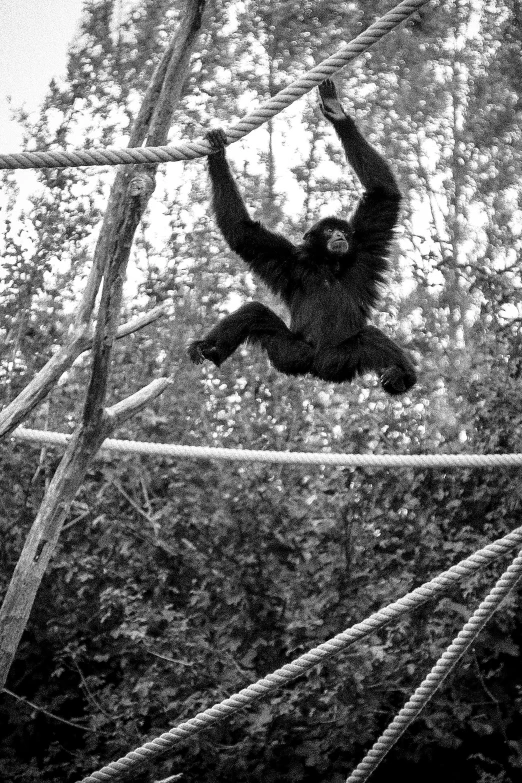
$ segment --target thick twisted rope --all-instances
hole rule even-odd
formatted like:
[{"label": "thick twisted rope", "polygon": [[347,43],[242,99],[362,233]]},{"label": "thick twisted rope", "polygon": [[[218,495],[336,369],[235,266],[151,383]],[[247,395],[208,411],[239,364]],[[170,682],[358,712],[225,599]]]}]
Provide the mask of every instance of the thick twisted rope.
[{"label": "thick twisted rope", "polygon": [[[372,46],[394,28],[430,0],[404,0],[336,53],[325,60],[227,130],[227,143],[235,142],[274,116]],[[50,168],[143,163],[158,163],[192,159],[208,155],[211,150],[209,143],[203,139],[192,142],[184,142],[176,145],[142,148],[113,149],[37,152],[29,152],[0,155],[0,169]]]},{"label": "thick twisted rope", "polygon": [[[380,455],[366,454],[339,454],[323,452],[284,452],[267,450],[232,449],[216,447],[202,447],[153,443],[128,440],[106,439],[101,447],[100,451],[173,458],[187,458],[287,464],[314,464],[347,467],[402,467],[407,468],[484,467],[514,467],[522,465],[522,453],[481,455],[477,454]],[[71,436],[66,434],[32,429],[18,428],[12,434],[12,438],[42,445],[66,446]]]},{"label": "thick twisted rope", "polygon": [[377,631],[398,617],[415,609],[452,587],[457,581],[467,576],[518,546],[522,545],[522,526],[506,536],[483,548],[423,585],[357,624],[301,656],[260,680],[142,746],[84,779],[81,783],[106,783],[119,779],[144,764],[167,753],[179,743],[207,728],[211,727],[285,685],[318,664],[335,655],[361,639]]},{"label": "thick twisted rope", "polygon": [[354,771],[347,779],[345,783],[364,783],[411,724],[417,717],[453,669],[497,609],[502,601],[522,576],[522,550],[479,606],[412,696]]}]

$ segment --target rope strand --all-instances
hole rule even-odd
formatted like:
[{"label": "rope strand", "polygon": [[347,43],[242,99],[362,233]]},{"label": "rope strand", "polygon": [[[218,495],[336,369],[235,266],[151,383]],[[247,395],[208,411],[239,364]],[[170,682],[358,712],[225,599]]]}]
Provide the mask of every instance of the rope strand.
[{"label": "rope strand", "polygon": [[[403,455],[349,454],[322,452],[287,452],[268,450],[232,449],[227,448],[154,443],[129,440],[107,439],[102,445],[100,451],[170,458],[208,459],[229,461],[289,464],[321,465],[347,467],[441,468],[453,467],[466,468],[503,467],[516,467],[522,465],[522,453],[504,454],[431,454]],[[33,429],[18,428],[10,435],[14,439],[42,445],[65,447],[71,436],[66,434]]]},{"label": "rope strand", "polygon": [[[240,139],[273,117],[334,73],[345,67],[349,62],[368,49],[430,0],[404,0],[354,39],[287,87],[282,90],[226,131],[228,144]],[[0,155],[0,169],[54,168],[145,163],[158,163],[193,159],[208,155],[212,150],[205,138],[191,142],[181,142],[174,146],[145,147],[137,148],[12,153]]]},{"label": "rope strand", "polygon": [[364,783],[378,766],[408,728],[418,716],[473,642],[507,595],[522,577],[522,550],[463,627],[458,635],[437,662],[428,675],[355,770],[347,779],[345,783]]},{"label": "rope strand", "polygon": [[205,729],[219,723],[275,691],[320,663],[339,653],[361,639],[377,631],[402,615],[408,613],[452,587],[456,582],[495,560],[515,547],[522,545],[522,526],[511,533],[478,551],[433,579],[357,624],[297,658],[269,675],[158,737],[83,779],[80,783],[105,783],[116,780],[172,750],[178,744]]}]

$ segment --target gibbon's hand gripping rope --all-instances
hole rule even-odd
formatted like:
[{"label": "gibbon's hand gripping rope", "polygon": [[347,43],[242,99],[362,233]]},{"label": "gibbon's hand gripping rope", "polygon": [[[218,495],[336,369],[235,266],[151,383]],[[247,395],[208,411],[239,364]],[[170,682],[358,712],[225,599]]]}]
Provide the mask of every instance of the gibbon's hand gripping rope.
[{"label": "gibbon's hand gripping rope", "polygon": [[415,720],[473,642],[510,591],[522,577],[522,550],[463,627],[458,635],[437,662],[428,675],[361,762],[347,779],[345,783],[364,783],[381,762],[411,724]]},{"label": "gibbon's hand gripping rope", "polygon": [[174,728],[82,780],[81,783],[110,783],[121,779],[138,768],[171,751],[178,744],[205,729],[213,726],[275,691],[312,668],[340,652],[361,639],[377,631],[402,615],[411,611],[448,590],[462,578],[467,576],[518,546],[522,546],[522,526],[511,533],[479,550],[461,562],[371,616],[306,653],[255,683]]},{"label": "gibbon's hand gripping rope", "polygon": [[[341,69],[357,56],[367,50],[394,28],[430,0],[404,0],[336,53],[325,60],[227,130],[227,144],[235,142],[280,112],[304,94]],[[171,146],[114,149],[38,152],[27,152],[0,155],[0,169],[52,168],[143,163],[159,163],[173,161],[188,160],[208,155],[211,151],[209,143],[204,139],[192,142],[184,142]]]}]

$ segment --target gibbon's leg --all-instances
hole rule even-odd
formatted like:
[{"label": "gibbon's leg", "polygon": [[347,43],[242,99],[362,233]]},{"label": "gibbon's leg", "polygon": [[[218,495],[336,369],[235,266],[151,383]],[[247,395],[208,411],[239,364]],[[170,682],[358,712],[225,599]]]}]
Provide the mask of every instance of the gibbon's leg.
[{"label": "gibbon's leg", "polygon": [[366,326],[361,331],[338,346],[317,352],[312,369],[312,374],[326,381],[335,382],[351,382],[356,375],[372,371],[379,375],[382,387],[389,395],[397,395],[405,392],[415,384],[416,380],[415,368],[407,355],[399,346],[376,327]]},{"label": "gibbon's leg", "polygon": [[192,362],[199,363],[206,358],[219,367],[243,342],[258,343],[265,349],[271,362],[279,371],[289,374],[304,374],[309,371],[313,357],[313,349],[291,332],[283,321],[264,304],[253,302],[244,305],[236,311],[223,319],[201,340],[194,341],[189,347],[188,354]]},{"label": "gibbon's leg", "polygon": [[404,350],[377,328],[372,326],[366,326],[360,334],[361,343],[360,354],[360,367],[359,372],[376,371],[379,375],[382,388],[390,395],[397,395],[408,391],[416,382],[417,378],[414,365]]}]

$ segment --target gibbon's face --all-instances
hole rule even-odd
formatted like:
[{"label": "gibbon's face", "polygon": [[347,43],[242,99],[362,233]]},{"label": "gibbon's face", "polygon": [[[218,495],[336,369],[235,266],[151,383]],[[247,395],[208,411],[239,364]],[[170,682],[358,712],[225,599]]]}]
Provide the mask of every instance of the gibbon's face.
[{"label": "gibbon's face", "polygon": [[315,252],[322,252],[326,251],[326,255],[339,259],[344,256],[350,251],[353,232],[352,228],[348,222],[337,218],[325,218],[314,225],[305,233],[304,238],[305,245]]},{"label": "gibbon's face", "polygon": [[340,256],[345,255],[349,249],[349,241],[345,232],[338,228],[330,227],[325,227],[323,234],[325,241],[326,247],[329,253]]}]

